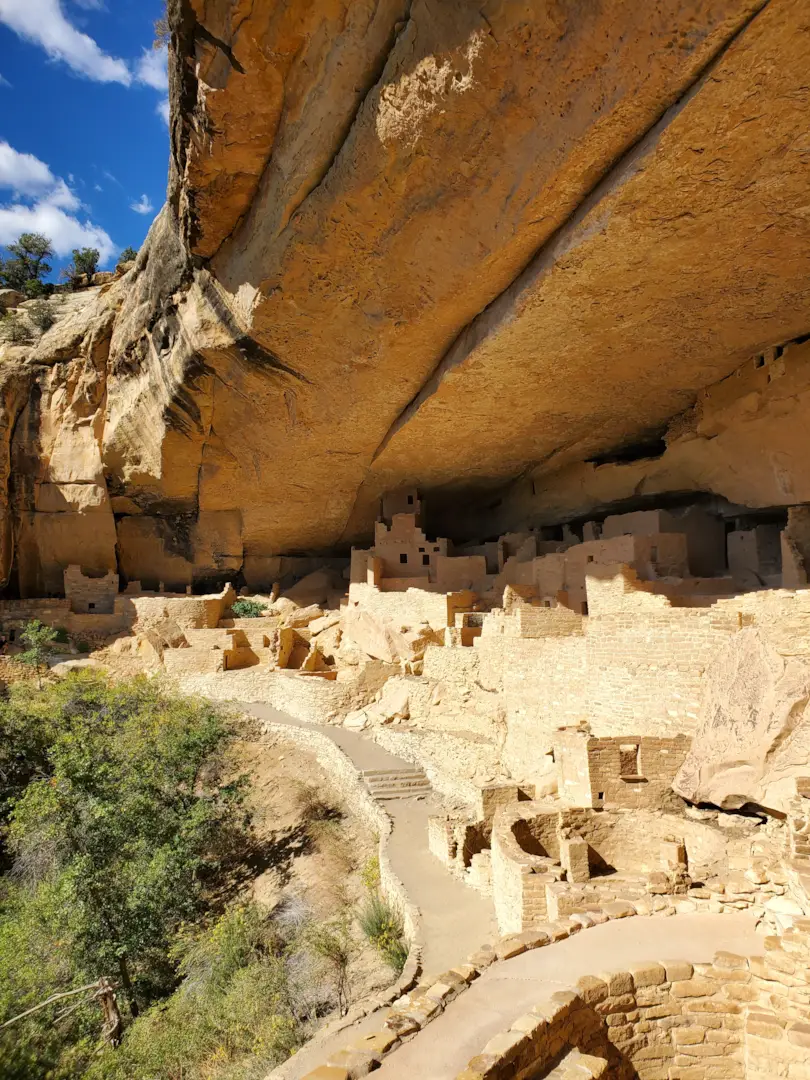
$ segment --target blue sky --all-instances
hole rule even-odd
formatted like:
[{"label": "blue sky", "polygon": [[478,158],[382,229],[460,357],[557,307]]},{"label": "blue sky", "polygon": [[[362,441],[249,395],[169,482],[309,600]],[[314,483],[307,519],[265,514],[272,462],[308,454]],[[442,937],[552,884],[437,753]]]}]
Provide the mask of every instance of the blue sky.
[{"label": "blue sky", "polygon": [[52,277],[69,258],[72,247],[98,247],[104,265],[113,266],[118,252],[128,245],[138,249],[165,197],[168,156],[167,94],[165,53],[152,50],[153,24],[162,11],[162,0],[0,0],[0,247],[24,231],[40,231],[50,235],[57,250]]}]

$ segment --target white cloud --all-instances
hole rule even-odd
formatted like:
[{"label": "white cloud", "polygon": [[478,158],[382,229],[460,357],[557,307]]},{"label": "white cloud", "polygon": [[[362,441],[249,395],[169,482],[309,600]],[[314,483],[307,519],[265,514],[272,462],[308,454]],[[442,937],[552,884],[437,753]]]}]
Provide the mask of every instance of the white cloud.
[{"label": "white cloud", "polygon": [[156,107],[157,114],[162,118],[168,128],[170,120],[170,106],[168,97],[161,99],[161,100]]},{"label": "white cloud", "polygon": [[99,249],[102,266],[117,253],[117,249],[105,230],[89,222],[81,222],[56,205],[41,200],[30,206],[21,204],[0,207],[0,245],[5,245],[16,240],[22,232],[37,232],[49,236],[56,254],[62,257],[69,255],[73,248],[92,247]]},{"label": "white cloud", "polygon": [[150,214],[154,211],[154,207],[146,194],[143,194],[139,200],[130,204],[130,209],[139,214],[144,215]]},{"label": "white cloud", "polygon": [[42,203],[72,212],[78,211],[82,206],[81,202],[75,194],[67,185],[64,180],[59,179],[53,190],[43,197]]},{"label": "white cloud", "polygon": [[156,90],[166,92],[168,85],[168,50],[165,46],[159,49],[144,49],[141,58],[136,67],[136,77],[138,81]]},{"label": "white cloud", "polygon": [[0,21],[20,36],[42,47],[52,59],[64,61],[74,72],[98,82],[116,82],[128,86],[132,84],[132,74],[124,61],[106,54],[90,36],[81,32],[65,17],[60,0],[0,0]]},{"label": "white cloud", "polygon": [[0,204],[0,246],[14,242],[22,232],[39,232],[51,238],[56,255],[68,256],[73,248],[86,246],[98,248],[103,264],[118,252],[107,232],[89,221],[80,221],[76,215],[82,208],[81,202],[63,179],[55,176],[47,165],[33,155],[19,152],[4,141],[0,143],[0,189],[12,192],[11,203]]},{"label": "white cloud", "polygon": [[50,190],[56,185],[57,180],[47,165],[31,154],[18,152],[5,141],[0,141],[0,189],[7,188],[20,195],[31,196],[41,195]]}]

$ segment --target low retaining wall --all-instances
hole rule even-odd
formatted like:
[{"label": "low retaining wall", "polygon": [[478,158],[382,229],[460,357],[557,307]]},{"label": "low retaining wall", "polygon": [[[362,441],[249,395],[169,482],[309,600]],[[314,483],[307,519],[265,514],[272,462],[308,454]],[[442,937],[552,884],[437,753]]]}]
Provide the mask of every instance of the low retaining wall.
[{"label": "low retaining wall", "polygon": [[[385,1057],[425,1027],[493,963],[510,959],[532,949],[548,947],[585,929],[616,919],[643,915],[670,916],[682,905],[684,912],[696,910],[697,905],[676,895],[639,902],[638,909],[631,903],[612,903],[516,934],[510,934],[468,956],[468,960],[443,973],[430,983],[422,983],[398,999],[378,1030],[357,1039],[343,1049],[327,1057],[323,1065],[306,1075],[302,1080],[343,1080],[370,1071]],[[565,1048],[574,1049],[575,1044],[562,1038],[560,1029],[553,1029],[551,1034],[537,1026],[533,1035],[524,1041],[525,1032],[512,1030],[491,1040],[480,1060],[475,1058],[457,1080],[527,1080],[545,1076],[569,1080],[571,1073],[549,1071],[563,1060]],[[645,1055],[638,1053],[637,1072],[595,1071],[590,1074],[613,1080],[705,1080],[705,1074],[683,1071],[668,1073],[641,1072],[640,1064]],[[582,1008],[590,1007],[584,999],[574,1009],[573,1000],[580,995],[568,994],[562,998],[552,997],[553,1010],[560,1006],[558,1020],[562,1022]],[[518,1056],[525,1053],[531,1057],[530,1043],[539,1053],[542,1044],[551,1056],[546,1073],[543,1064],[532,1058],[518,1068]],[[674,981],[683,981],[694,972],[690,964],[670,971]],[[534,1015],[531,1024],[555,1018],[547,1015],[549,1004],[544,1002],[545,1013]],[[623,1018],[635,1012],[627,999],[618,1014]],[[578,1050],[591,1054],[596,1044],[584,1040]],[[751,1073],[755,1080],[769,1080],[774,1074]],[[613,1008],[612,1002],[598,1014],[600,1021]],[[763,970],[763,987],[771,977],[769,967]],[[810,1080],[810,1068],[806,1074],[794,1073],[798,1080]],[[596,1030],[590,1019],[581,1032]],[[805,923],[810,931],[810,919],[796,921],[798,929]],[[613,1069],[622,1065],[613,1050]],[[603,1026],[622,1027],[615,1019]],[[738,976],[729,975],[728,982],[740,981]],[[718,1080],[727,1080],[719,1071],[714,1073]],[[738,909],[728,905],[721,910],[731,912]],[[785,969],[788,980],[795,968]],[[573,1074],[586,1079],[587,1071]],[[776,971],[784,961],[774,960]],[[736,1080],[737,1073],[730,1073],[728,1080]],[[694,969],[699,975],[709,967]],[[638,1035],[649,1035],[639,1026]],[[632,1022],[645,1022],[638,1015]],[[576,1033],[578,1021],[570,1029]],[[765,939],[777,943],[784,939]],[[806,1000],[810,1011],[810,992]],[[601,1044],[606,1050],[609,1039]],[[745,992],[731,990],[731,995]]]},{"label": "low retaining wall", "polygon": [[296,672],[273,670],[263,667],[255,667],[209,675],[188,675],[177,678],[178,688],[184,693],[201,695],[219,701],[254,701],[267,704],[299,720],[320,724],[340,723],[346,714],[369,703],[392,672],[389,666],[379,662],[365,666],[359,676],[331,681]]},{"label": "low retaining wall", "polygon": [[627,970],[580,978],[576,992],[558,992],[543,1000],[486,1044],[481,1054],[473,1058],[456,1080],[526,1080],[530,1078],[572,1076],[564,1069],[568,1062],[579,1064],[578,1077],[600,1077],[604,1080],[705,1080],[768,1080],[780,1076],[806,1080],[810,1073],[810,921],[805,918],[781,937],[765,938],[766,956],[749,958],[719,951],[710,965],[695,965],[675,960],[634,965]]},{"label": "low retaining wall", "polygon": [[262,721],[262,730],[294,742],[311,752],[330,777],[350,811],[362,820],[378,837],[378,853],[382,894],[401,914],[409,944],[408,958],[398,979],[393,985],[375,995],[355,1004],[344,1017],[335,1020],[318,1031],[309,1045],[316,1046],[375,1010],[385,1007],[415,984],[420,970],[422,947],[420,912],[409,898],[404,886],[391,866],[386,848],[392,827],[391,819],[367,790],[352,762],[329,737],[317,731],[269,721]]}]

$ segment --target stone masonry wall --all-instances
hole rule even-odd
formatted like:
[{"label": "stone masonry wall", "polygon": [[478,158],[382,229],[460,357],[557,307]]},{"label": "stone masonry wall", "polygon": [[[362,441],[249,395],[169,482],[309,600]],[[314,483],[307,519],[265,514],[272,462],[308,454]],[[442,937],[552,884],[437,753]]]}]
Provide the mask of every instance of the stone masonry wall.
[{"label": "stone masonry wall", "polygon": [[626,970],[585,976],[579,980],[576,991],[560,991],[539,1002],[506,1031],[492,1038],[456,1080],[527,1080],[537,1077],[601,1077],[605,1080],[768,1080],[779,1077],[808,1080],[810,1071],[810,920],[802,919],[782,936],[765,938],[765,955],[748,958],[719,951],[711,964],[694,965],[680,961],[657,961],[634,965]]}]

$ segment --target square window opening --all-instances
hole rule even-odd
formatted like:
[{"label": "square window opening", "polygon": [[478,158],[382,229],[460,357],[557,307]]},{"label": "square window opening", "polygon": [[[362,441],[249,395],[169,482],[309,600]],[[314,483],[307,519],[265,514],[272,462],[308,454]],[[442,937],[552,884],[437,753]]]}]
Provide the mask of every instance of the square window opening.
[{"label": "square window opening", "polygon": [[430,565],[430,556],[427,554],[423,554],[422,559],[423,565],[428,566]]},{"label": "square window opening", "polygon": [[400,564],[407,564],[408,560],[408,558],[407,553],[401,553],[399,557]]}]

